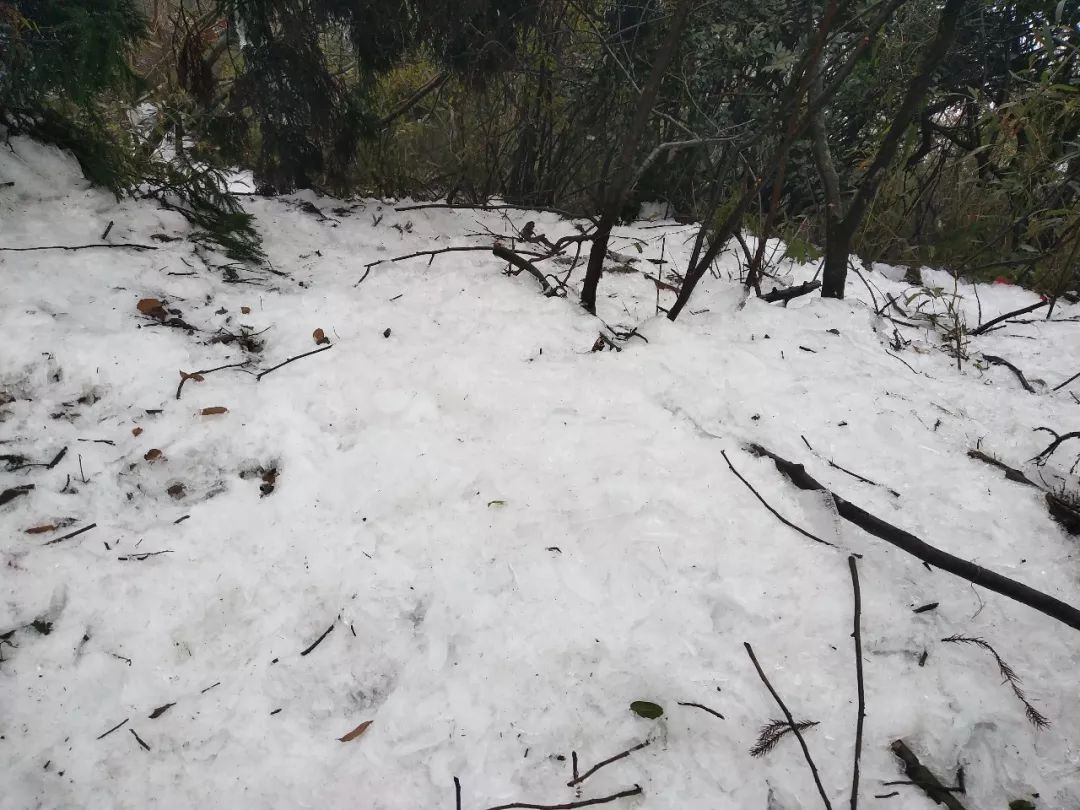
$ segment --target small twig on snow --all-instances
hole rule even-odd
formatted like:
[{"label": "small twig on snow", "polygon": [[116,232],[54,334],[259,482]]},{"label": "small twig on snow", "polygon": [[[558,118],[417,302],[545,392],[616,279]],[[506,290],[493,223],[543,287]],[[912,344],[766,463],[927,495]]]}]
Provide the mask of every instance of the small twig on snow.
[{"label": "small twig on snow", "polygon": [[790,521],[782,515],[769,504],[764,499],[757,491],[734,467],[727,456],[725,451],[720,452],[732,472],[777,519],[804,536],[816,542],[832,547],[836,547],[835,544],[814,535]]},{"label": "small twig on snow", "polygon": [[82,528],[55,539],[51,540],[43,545],[53,545],[72,538],[84,533],[96,527],[97,523],[92,523]]},{"label": "small twig on snow", "polygon": [[125,720],[119,723],[102,734],[97,737],[96,740],[100,740],[122,727],[127,723],[128,723],[130,718],[126,718]]},{"label": "small twig on snow", "polygon": [[266,370],[261,372],[256,375],[256,380],[259,381],[268,374],[282,367],[299,359],[326,351],[334,347],[331,344],[290,358]]},{"label": "small twig on snow", "polygon": [[486,810],[571,810],[611,802],[623,798],[639,795],[643,792],[641,786],[635,785],[634,787],[608,796],[560,804],[554,805],[545,805],[519,802],[495,806]]},{"label": "small twig on snow", "polygon": [[701,704],[693,702],[678,702],[677,705],[698,708],[720,719],[727,719],[721,713]]},{"label": "small twig on snow", "polygon": [[184,385],[188,379],[196,378],[196,382],[202,382],[201,377],[206,374],[230,368],[241,368],[249,364],[249,359],[242,362],[224,365],[210,369],[200,370],[188,373],[180,370],[181,379],[176,392],[176,399],[180,400],[182,390]]},{"label": "small twig on snow", "polygon": [[578,776],[575,776],[571,781],[567,783],[567,787],[572,787],[582,782],[590,776],[606,766],[622,759],[628,756],[635,751],[639,750],[651,744],[651,740],[645,740],[645,741],[602,761]]},{"label": "small twig on snow", "polygon": [[1077,373],[1052,389],[1053,391],[1057,391],[1065,387],[1074,381],[1080,378],[1080,372]]},{"label": "small twig on snow", "polygon": [[783,713],[788,725],[798,740],[812,774],[820,796],[827,810],[833,810],[821,781],[816,765],[813,760],[799,726],[780,696],[769,681],[758,661],[751,646],[748,642],[744,642],[744,646],[760,678],[765,685]]},{"label": "small twig on snow", "polygon": [[329,634],[334,629],[335,625],[331,624],[312,644],[300,653],[301,656],[306,656],[316,648]]},{"label": "small twig on snow", "polygon": [[71,246],[61,245],[55,245],[31,247],[0,247],[0,251],[21,252],[54,250],[75,251],[94,248],[107,248],[130,249],[141,251],[157,251],[158,247],[134,243],[92,243],[94,244],[76,245]]}]

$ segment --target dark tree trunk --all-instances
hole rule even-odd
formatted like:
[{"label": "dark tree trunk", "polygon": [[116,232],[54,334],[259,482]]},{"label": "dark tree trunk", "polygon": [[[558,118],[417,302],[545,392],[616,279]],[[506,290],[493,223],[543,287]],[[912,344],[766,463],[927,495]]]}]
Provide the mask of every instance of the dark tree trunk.
[{"label": "dark tree trunk", "polygon": [[853,238],[877,192],[886,170],[895,157],[903,137],[917,114],[931,85],[934,73],[947,54],[954,37],[959,17],[966,0],[946,0],[939,19],[937,31],[922,56],[916,73],[912,78],[872,161],[860,180],[846,212],[842,211],[835,170],[832,165],[821,111],[816,112],[811,122],[815,158],[825,191],[827,210],[827,228],[825,266],[823,273],[822,296],[843,299],[848,262]]},{"label": "dark tree trunk", "polygon": [[631,189],[636,175],[633,163],[658,96],[662,80],[676,52],[692,6],[691,0],[680,0],[664,40],[655,58],[648,78],[640,93],[629,128],[623,139],[604,194],[600,219],[592,245],[580,300],[583,309],[595,315],[597,289],[602,273],[610,232],[617,221],[627,195]]}]

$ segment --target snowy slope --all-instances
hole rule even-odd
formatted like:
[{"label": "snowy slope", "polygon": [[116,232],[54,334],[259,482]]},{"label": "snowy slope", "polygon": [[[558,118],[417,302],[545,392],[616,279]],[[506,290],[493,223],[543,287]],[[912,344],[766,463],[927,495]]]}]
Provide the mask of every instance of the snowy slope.
[{"label": "snowy slope", "polygon": [[[455,775],[467,810],[521,801],[550,806],[642,788],[611,808],[801,808],[821,805],[795,739],[757,760],[747,753],[763,723],[781,716],[742,648],[747,640],[797,718],[821,722],[805,735],[834,805],[847,805],[856,710],[848,552],[860,552],[867,701],[861,804],[903,810],[933,806],[916,788],[881,784],[903,778],[888,744],[902,737],[943,780],[965,767],[969,807],[1002,809],[1019,797],[1045,808],[1080,807],[1080,636],[1041,614],[934,569],[842,522],[819,496],[798,492],[768,463],[740,449],[750,439],[796,461],[847,498],[938,546],[1079,605],[1077,541],[1049,519],[1039,495],[966,456],[977,444],[1019,467],[1049,440],[1031,428],[1080,429],[1080,407],[1061,382],[1080,368],[1080,324],[1022,323],[971,340],[969,351],[1005,356],[1029,376],[1039,393],[1027,394],[1007,368],[957,367],[928,330],[903,329],[911,344],[894,353],[892,323],[875,316],[867,288],[853,275],[846,302],[802,298],[787,308],[742,298],[738,283],[707,277],[679,323],[655,316],[655,286],[640,273],[608,274],[601,285],[601,319],[641,332],[616,351],[590,352],[602,325],[569,300],[541,297],[533,278],[503,275],[504,264],[484,251],[377,265],[358,287],[366,263],[413,251],[488,241],[467,234],[508,227],[499,212],[395,209],[376,200],[345,203],[311,196],[250,202],[276,273],[237,267],[182,240],[188,225],[176,214],[89,188],[72,162],[54,150],[17,138],[1,157],[0,247],[95,243],[112,220],[108,242],[150,244],[158,249],[0,252],[0,395],[0,453],[57,465],[0,470],[0,490],[35,485],[0,508],[0,635],[12,631],[0,649],[0,808],[454,808]],[[620,228],[619,252],[685,263],[692,229],[671,226]],[[986,638],[1023,678],[1028,697],[1054,724],[1037,732],[984,649],[940,642],[956,633]],[[1014,287],[959,289],[970,324],[1037,300]],[[841,549],[815,544],[778,522],[727,469],[721,450],[775,509]],[[572,751],[584,769],[647,738],[653,742],[570,788]],[[878,303],[909,290],[890,267],[869,273]],[[152,296],[198,331],[164,326],[135,307]],[[258,382],[253,373],[315,348],[312,330],[323,328],[333,348],[279,368]],[[554,238],[574,231],[551,214],[511,213]],[[250,360],[248,369],[221,369],[176,391],[180,374]],[[627,710],[635,699],[661,703],[665,716],[649,721]],[[1042,474],[1066,474],[1072,456],[1064,445]],[[261,352],[211,338],[255,333]],[[828,459],[885,486],[867,485],[828,465]],[[350,743],[337,740],[366,720],[372,726]],[[924,272],[928,284],[953,285],[948,275]],[[814,268],[791,267],[793,282],[808,279]]]}]

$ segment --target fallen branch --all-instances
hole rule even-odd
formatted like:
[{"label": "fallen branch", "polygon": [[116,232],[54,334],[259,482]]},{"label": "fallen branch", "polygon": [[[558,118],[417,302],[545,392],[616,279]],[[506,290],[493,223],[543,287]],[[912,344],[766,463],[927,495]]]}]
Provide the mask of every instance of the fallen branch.
[{"label": "fallen branch", "polygon": [[809,475],[803,466],[785,459],[752,442],[747,448],[754,454],[771,458],[778,469],[798,488],[811,491],[822,491],[831,497],[840,516],[871,534],[927,563],[1028,606],[1075,629],[1080,630],[1080,610],[1042,592],[930,545],[913,535],[886,522],[844,499],[821,484]]},{"label": "fallen branch", "polygon": [[611,802],[623,798],[639,795],[643,792],[641,786],[635,785],[634,787],[608,796],[554,805],[546,805],[526,803],[513,803],[495,806],[487,809],[488,810],[569,810]]},{"label": "fallen branch", "polygon": [[645,741],[609,758],[602,761],[580,775],[575,775],[573,779],[567,783],[568,788],[579,784],[602,768],[626,757],[635,751],[639,750],[651,744],[651,740],[645,740]]},{"label": "fallen branch", "polygon": [[944,804],[948,810],[967,810],[934,774],[925,767],[902,740],[896,740],[891,744],[891,749],[897,757],[903,761],[905,768],[905,772],[909,779],[937,804]]},{"label": "fallen branch", "polygon": [[1048,305],[1049,301],[1041,301],[1036,303],[1004,314],[985,323],[970,331],[968,334],[973,336],[985,333],[991,327],[1015,317],[1021,315],[1034,311]]},{"label": "fallen branch", "polygon": [[982,356],[986,361],[994,365],[1000,365],[1009,368],[1017,377],[1024,389],[1031,393],[1036,393],[1032,385],[1030,384],[1021,370],[1009,361],[1001,357],[984,353]]},{"label": "fallen branch", "polygon": [[786,288],[777,288],[761,296],[761,300],[770,303],[780,301],[787,302],[795,298],[808,294],[821,287],[821,281],[816,280]]},{"label": "fallen branch", "polygon": [[550,297],[557,295],[557,291],[549,282],[543,273],[533,264],[518,254],[498,242],[490,248],[493,254],[523,271],[530,273],[539,281],[544,295]]},{"label": "fallen branch", "polygon": [[827,810],[832,810],[831,804],[822,785],[819,774],[799,727],[792,715],[780,696],[770,683],[759,663],[749,642],[744,642],[744,646],[760,678],[763,682],[783,713],[792,731],[798,740],[811,771],[816,785],[823,802]]},{"label": "fallen branch", "polygon": [[769,504],[764,499],[757,491],[734,467],[727,456],[725,451],[720,452],[732,472],[754,495],[765,507],[769,511],[783,523],[804,536],[816,542],[832,547],[836,547],[834,544],[814,535],[798,526],[784,517]]},{"label": "fallen branch", "polygon": [[860,764],[865,714],[865,691],[862,656],[861,617],[861,592],[855,556],[849,556],[849,565],[853,588],[854,610],[854,629],[853,633],[855,654],[858,707],[854,749],[852,788],[850,803],[851,810],[857,810],[860,773]]},{"label": "fallen branch", "polygon": [[256,380],[259,381],[268,374],[282,367],[299,359],[332,349],[333,345],[328,345],[293,357],[292,357],[256,375]]},{"label": "fallen branch", "polygon": [[92,244],[65,246],[67,245],[56,245],[29,247],[0,247],[0,251],[19,252],[54,250],[75,251],[94,248],[107,248],[130,249],[141,251],[156,251],[159,247],[133,243],[93,243]]}]

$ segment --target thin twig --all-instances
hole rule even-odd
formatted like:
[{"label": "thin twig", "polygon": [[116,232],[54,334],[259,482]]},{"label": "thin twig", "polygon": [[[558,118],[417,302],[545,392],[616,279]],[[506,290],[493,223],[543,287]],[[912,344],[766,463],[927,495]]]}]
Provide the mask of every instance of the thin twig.
[{"label": "thin twig", "polygon": [[764,499],[754,488],[734,467],[727,456],[725,451],[721,450],[721,454],[724,459],[733,473],[755,496],[773,515],[783,523],[806,537],[816,542],[832,547],[836,547],[835,544],[814,535],[798,526],[783,516],[769,504]]},{"label": "thin twig", "polygon": [[721,713],[701,704],[693,702],[677,702],[679,703],[676,705],[698,708],[720,719],[727,719]]},{"label": "thin twig", "polygon": [[183,387],[187,380],[196,376],[200,376],[225,369],[232,368],[239,368],[247,365],[251,361],[246,360],[242,362],[224,365],[210,369],[200,370],[188,373],[181,371],[181,379],[176,392],[176,399],[180,400]]},{"label": "thin twig", "polygon": [[316,648],[329,634],[334,629],[335,625],[331,624],[314,642],[300,653],[301,656],[306,656]]},{"label": "thin twig", "polygon": [[639,795],[643,792],[641,786],[635,785],[634,787],[608,796],[554,805],[545,805],[519,802],[495,806],[486,810],[569,810],[611,802],[623,798]]},{"label": "thin twig", "polygon": [[96,527],[97,523],[92,523],[82,528],[58,538],[49,541],[44,545],[53,545],[72,538],[90,530]]},{"label": "thin twig", "polygon": [[833,810],[821,781],[818,771],[801,732],[791,713],[780,696],[769,681],[758,661],[751,646],[748,642],[744,642],[744,646],[760,678],[763,682],[783,713],[788,723],[799,742],[811,771],[816,785],[823,802],[827,810]]},{"label": "thin twig", "polygon": [[461,810],[462,806],[461,801],[461,787],[459,778],[456,775],[453,779],[455,790],[455,806],[456,810]]},{"label": "thin twig", "polygon": [[901,497],[900,493],[888,487],[863,476],[837,464],[833,460],[826,459],[827,463],[832,467],[862,482],[885,489],[896,498]]},{"label": "thin twig", "polygon": [[74,245],[70,246],[64,245],[55,245],[31,247],[0,247],[0,251],[21,252],[55,250],[75,251],[94,248],[110,248],[131,249],[139,251],[155,251],[159,249],[158,247],[134,243],[92,243],[94,244]]},{"label": "thin twig", "polygon": [[256,375],[256,380],[259,381],[268,374],[282,367],[299,359],[326,351],[334,347],[331,344],[290,358]]},{"label": "thin twig", "polygon": [[102,734],[95,739],[99,740],[102,739],[125,725],[129,720],[131,718],[126,718],[125,720],[119,723]]},{"label": "thin twig", "polygon": [[849,556],[849,565],[853,589],[854,611],[854,629],[853,633],[855,653],[858,706],[853,765],[852,788],[850,803],[852,810],[857,810],[860,773],[860,763],[865,713],[865,691],[862,656],[861,617],[861,592],[855,556]]},{"label": "thin twig", "polygon": [[1057,391],[1063,388],[1079,378],[1080,378],[1080,372],[1077,373],[1060,384],[1052,389],[1053,391]]},{"label": "thin twig", "polygon": [[651,744],[651,740],[645,740],[645,741],[609,758],[602,761],[588,770],[572,779],[567,785],[569,788],[579,784],[602,768],[626,757],[632,753]]}]

